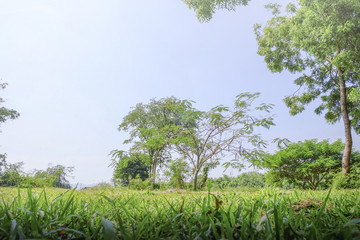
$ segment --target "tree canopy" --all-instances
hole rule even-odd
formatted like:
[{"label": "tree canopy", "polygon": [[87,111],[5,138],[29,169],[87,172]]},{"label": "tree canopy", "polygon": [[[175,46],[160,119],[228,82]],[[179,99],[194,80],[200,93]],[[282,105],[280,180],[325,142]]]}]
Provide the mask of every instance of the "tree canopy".
[{"label": "tree canopy", "polygon": [[147,104],[140,103],[129,113],[125,117],[119,127],[119,131],[128,131],[131,137],[123,142],[126,143],[132,143],[131,151],[146,154],[149,158],[149,172],[150,178],[155,179],[157,168],[166,161],[170,160],[169,151],[170,140],[175,137],[179,129],[190,126],[191,123],[188,120],[185,124],[182,119],[182,118],[187,110],[191,109],[192,103],[186,100],[180,100],[174,97],[170,97],[157,100],[153,99]]},{"label": "tree canopy", "polygon": [[[252,107],[253,103],[260,94],[243,93],[238,95],[232,108],[221,105],[217,106],[206,112],[194,111],[192,115],[194,124],[194,127],[182,130],[174,140],[176,148],[180,154],[189,160],[193,170],[194,189],[197,189],[197,181],[199,173],[205,165],[211,162],[214,167],[219,160],[226,152],[234,154],[236,156],[240,155],[245,158],[255,161],[259,154],[262,147],[266,144],[256,132],[256,127],[263,127],[268,128],[274,124],[272,117],[268,116],[267,117],[261,116],[261,112],[268,113],[272,106],[268,104],[261,104],[256,107]],[[237,160],[231,163],[239,165],[239,161]]]}]

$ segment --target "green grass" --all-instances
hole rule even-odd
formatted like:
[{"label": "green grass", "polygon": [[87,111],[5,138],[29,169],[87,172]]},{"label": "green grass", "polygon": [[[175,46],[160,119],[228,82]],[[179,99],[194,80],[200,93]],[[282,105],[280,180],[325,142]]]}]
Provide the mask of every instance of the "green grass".
[{"label": "green grass", "polygon": [[[200,192],[180,194],[175,193],[165,194],[160,192],[138,191],[125,191],[114,188],[100,189],[75,190],[67,191],[56,189],[30,189],[0,188],[0,239],[180,239],[335,239],[360,239],[360,192],[356,190],[310,191],[284,191],[272,189],[261,189],[255,192],[251,191],[206,192]],[[314,199],[327,203],[321,207],[305,208],[295,213],[291,207],[292,203],[304,199]]]}]

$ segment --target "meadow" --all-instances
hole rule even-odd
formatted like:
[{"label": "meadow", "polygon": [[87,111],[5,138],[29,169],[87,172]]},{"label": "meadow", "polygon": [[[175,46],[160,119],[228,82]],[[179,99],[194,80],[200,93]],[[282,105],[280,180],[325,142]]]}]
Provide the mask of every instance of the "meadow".
[{"label": "meadow", "polygon": [[98,188],[79,190],[64,190],[52,188],[46,189],[36,189],[0,188],[0,239],[360,239],[360,210],[359,206],[360,194],[359,190],[302,191],[298,190],[287,191],[269,188],[257,189],[245,189],[222,192],[212,192],[210,188],[205,192],[178,192],[166,193],[159,191],[132,191],[115,188]]}]

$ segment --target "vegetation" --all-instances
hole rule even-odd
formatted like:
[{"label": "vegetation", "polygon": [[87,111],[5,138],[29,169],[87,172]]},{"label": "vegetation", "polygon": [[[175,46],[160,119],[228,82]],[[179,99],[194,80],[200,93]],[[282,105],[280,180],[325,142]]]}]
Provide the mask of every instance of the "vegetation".
[{"label": "vegetation", "polygon": [[[197,181],[199,173],[207,163],[208,168],[217,164],[219,160],[226,153],[232,154],[236,157],[240,156],[245,159],[249,159],[253,161],[257,160],[262,149],[266,144],[262,139],[260,135],[255,133],[258,127],[268,128],[274,124],[272,117],[265,117],[261,116],[261,112],[268,113],[272,106],[265,104],[260,104],[260,106],[252,107],[253,103],[259,94],[242,93],[238,95],[232,109],[221,105],[213,108],[207,112],[198,112],[193,121],[195,123],[194,127],[185,129],[179,133],[175,140],[176,148],[181,155],[189,161],[193,171],[193,183],[194,189],[197,189]],[[237,158],[231,162],[232,166],[241,167]]]},{"label": "vegetation", "polygon": [[1,163],[0,170],[0,186],[16,186],[25,187],[29,186],[36,187],[50,187],[69,188],[71,187],[68,178],[71,174],[73,170],[73,167],[65,167],[61,165],[51,166],[45,170],[34,170],[30,173],[24,173],[23,168],[24,162],[14,163],[16,164],[7,163],[4,158]]},{"label": "vegetation", "polygon": [[233,11],[233,9],[234,11],[236,6],[242,5],[246,6],[250,1],[251,0],[183,0],[188,6],[188,7],[196,12],[199,21],[201,22],[205,22],[210,21],[212,17],[216,10],[221,9],[225,9]]},{"label": "vegetation", "polygon": [[[342,159],[342,171],[344,176],[350,172],[351,165],[352,135],[351,129],[360,134],[360,71],[360,52],[358,48],[360,44],[360,33],[359,29],[360,23],[360,7],[357,0],[298,0],[295,4],[289,3],[286,8],[287,15],[280,16],[280,4],[267,4],[267,8],[272,9],[274,16],[263,29],[260,25],[254,26],[258,43],[258,52],[264,59],[269,69],[273,72],[280,72],[287,70],[293,73],[302,73],[294,82],[299,86],[299,90],[292,95],[285,98],[285,103],[290,109],[290,114],[295,115],[303,111],[306,105],[319,98],[323,101],[315,110],[316,115],[324,113],[327,121],[333,123],[342,120],[345,128],[345,146]],[[200,21],[209,21],[216,9],[225,9],[232,10],[239,5],[246,5],[248,1],[216,0],[184,0],[188,6],[196,11]]]},{"label": "vegetation", "polygon": [[[121,129],[130,131],[130,139],[125,142],[134,142],[129,154],[118,150],[112,152],[113,161],[112,165],[115,169],[114,179],[120,179],[126,186],[129,182],[129,176],[135,178],[138,174],[143,181],[147,174],[155,184],[156,169],[170,160],[175,150],[191,167],[194,190],[198,189],[198,181],[199,173],[203,172],[202,186],[206,183],[208,171],[218,165],[220,158],[225,156],[225,152],[232,154],[237,158],[226,165],[240,167],[238,156],[258,162],[262,152],[262,148],[267,144],[261,138],[260,134],[254,132],[261,127],[268,128],[274,124],[272,117],[261,116],[262,111],[267,114],[273,105],[263,104],[253,107],[253,102],[258,98],[259,94],[242,93],[238,95],[232,108],[221,105],[215,107],[208,111],[200,111],[193,108],[190,101],[173,98],[160,99],[159,101],[151,100],[149,104],[139,104],[125,117],[123,122],[120,126]],[[170,167],[180,187],[182,181],[180,177],[185,171],[186,166],[184,161],[183,170]],[[146,166],[150,167],[149,172],[145,171]]]},{"label": "vegetation", "polygon": [[[268,67],[273,72],[288,71],[302,75],[295,80],[300,89],[284,100],[292,115],[302,112],[309,103],[318,99],[322,101],[315,110],[315,114],[324,114],[329,124],[342,120],[345,128],[345,143],[313,140],[293,143],[278,139],[279,151],[273,154],[265,153],[266,143],[257,130],[270,128],[274,124],[270,112],[272,105],[263,103],[254,107],[260,93],[242,93],[237,96],[232,107],[218,105],[207,111],[194,108],[193,101],[170,97],[137,104],[123,119],[117,130],[130,133],[124,144],[131,144],[128,151],[114,150],[110,153],[112,162],[114,187],[107,183],[101,183],[95,187],[81,190],[67,190],[54,188],[70,188],[69,178],[74,168],[58,165],[27,173],[23,171],[23,162],[12,164],[7,162],[5,153],[0,155],[0,239],[229,239],[359,239],[360,233],[360,190],[360,153],[352,149],[352,131],[360,134],[360,6],[358,0],[299,0],[294,4],[286,5],[286,15],[280,16],[280,5],[270,3],[267,8],[272,9],[274,16],[263,28],[257,24],[255,28],[258,45],[258,53],[263,56]],[[217,9],[234,10],[237,5],[247,5],[250,0],[183,0],[187,5],[196,12],[200,21],[209,21]],[[209,177],[209,171],[219,165],[222,159],[224,167],[243,168],[243,161],[268,169],[268,173],[247,172],[235,177],[223,176],[214,180]],[[15,110],[0,107],[0,124],[20,116]],[[4,89],[7,84],[1,83],[0,88]],[[5,101],[0,97],[0,105]]]},{"label": "vegetation", "polygon": [[117,184],[121,183],[125,186],[129,185],[131,179],[137,178],[142,180],[142,181],[146,180],[149,176],[149,158],[146,154],[134,153],[127,154],[123,151],[114,150],[111,154],[112,156],[112,162],[111,166],[114,167],[114,171],[113,178],[114,183]]},{"label": "vegetation", "polygon": [[327,121],[331,123],[337,122],[342,118],[345,129],[345,147],[342,160],[342,170],[344,175],[350,172],[350,161],[352,146],[351,129],[360,134],[360,101],[350,101],[348,97],[351,92],[359,89],[360,73],[360,53],[358,47],[360,43],[360,8],[358,0],[300,0],[297,6],[290,4],[286,7],[287,15],[279,17],[279,6],[272,5],[274,16],[262,30],[258,25],[256,29],[257,39],[259,48],[258,53],[263,56],[269,69],[274,72],[280,72],[287,70],[293,73],[297,72],[303,74],[294,81],[300,88],[295,94],[285,98],[285,103],[290,109],[290,114],[294,115],[304,111],[304,106],[319,98],[323,101],[315,110],[316,115],[324,113]]},{"label": "vegetation", "polygon": [[256,172],[250,172],[246,173],[243,173],[236,177],[230,177],[226,175],[223,175],[225,176],[214,179],[212,179],[211,183],[213,188],[215,189],[219,189],[224,190],[228,189],[257,188],[257,189],[265,187],[265,178],[264,174]]},{"label": "vegetation", "polygon": [[360,194],[359,190],[335,191],[294,191],[285,193],[274,189],[263,189],[253,192],[248,191],[216,193],[207,192],[178,194],[178,193],[163,194],[156,192],[140,192],[136,191],[124,192],[113,188],[64,191],[52,189],[45,190],[28,188],[27,190],[5,189],[0,189],[0,193],[3,200],[0,204],[0,217],[2,221],[0,232],[0,239],[134,239],[269,239],[350,239],[355,238],[359,235],[360,211],[358,207]]},{"label": "vegetation", "polygon": [[173,97],[157,100],[153,99],[147,104],[139,103],[129,114],[125,116],[119,127],[119,131],[128,131],[131,137],[123,142],[126,144],[129,143],[133,143],[131,150],[132,153],[142,153],[147,155],[149,159],[149,175],[153,182],[155,181],[157,170],[160,165],[169,160],[169,146],[171,139],[175,137],[177,133],[183,126],[181,119],[182,114],[191,108],[191,102],[184,100],[182,101]]},{"label": "vegetation", "polygon": [[[341,160],[342,152],[344,148],[344,144],[339,140],[330,144],[327,139],[320,142],[316,140],[307,140],[303,142],[292,143],[286,146],[280,148],[280,150],[274,154],[269,154],[265,156],[262,165],[269,170],[266,175],[267,177],[268,183],[282,186],[284,182],[299,188],[310,188],[314,190],[321,184],[324,187],[329,187],[333,180],[334,176],[341,168]],[[360,153],[356,151],[353,151],[352,158],[352,162],[357,163],[360,161]]]}]

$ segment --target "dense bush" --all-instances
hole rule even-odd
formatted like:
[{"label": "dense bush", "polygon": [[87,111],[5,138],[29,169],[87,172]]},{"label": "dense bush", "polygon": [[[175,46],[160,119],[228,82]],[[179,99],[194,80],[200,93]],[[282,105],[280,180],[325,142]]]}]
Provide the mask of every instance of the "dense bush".
[{"label": "dense bush", "polygon": [[[342,153],[344,149],[344,145],[340,140],[330,143],[326,140],[319,142],[315,139],[313,140],[306,140],[303,142],[292,143],[282,148],[274,154],[267,154],[264,159],[262,166],[270,170],[266,175],[266,179],[267,183],[274,186],[278,186],[286,188],[301,188],[305,189],[309,188],[314,190],[318,188],[327,188],[333,183],[334,178],[341,169],[341,165]],[[351,160],[352,164],[357,164],[360,160],[360,153],[354,150],[352,151]],[[345,182],[349,182],[353,175],[352,173],[346,177],[348,178]],[[355,180],[352,184],[355,184],[357,176],[354,176]],[[357,171],[355,167],[353,171]]]}]

